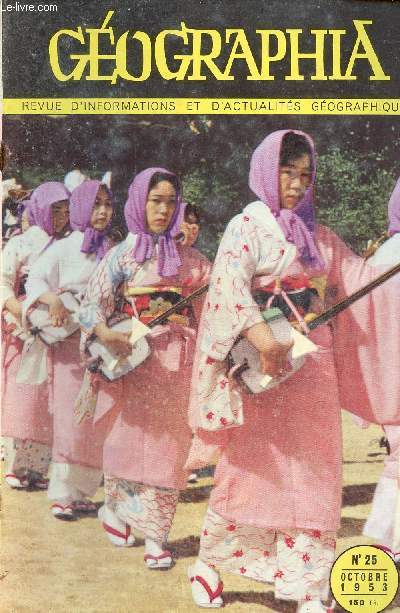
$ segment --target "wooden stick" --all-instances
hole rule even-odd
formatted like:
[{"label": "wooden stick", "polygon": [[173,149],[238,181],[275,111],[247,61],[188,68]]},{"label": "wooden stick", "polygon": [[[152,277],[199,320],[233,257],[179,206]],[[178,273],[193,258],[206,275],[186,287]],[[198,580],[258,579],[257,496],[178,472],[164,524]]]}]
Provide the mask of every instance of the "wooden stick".
[{"label": "wooden stick", "polygon": [[[400,271],[400,263],[393,267],[363,287],[325,311],[307,324],[309,329],[311,330],[325,323],[360,299],[374,289],[389,279]],[[151,328],[166,321],[168,317],[187,305],[193,300],[199,297],[208,290],[209,286],[208,284],[199,288],[155,318],[146,325]]]},{"label": "wooden stick", "polygon": [[202,286],[190,294],[186,297],[180,300],[174,305],[165,311],[160,315],[156,317],[146,325],[151,328],[155,326],[164,322],[168,317],[187,305],[196,298],[200,296],[208,290],[209,284]]},{"label": "wooden stick", "polygon": [[377,287],[385,282],[400,271],[400,263],[399,263],[363,287],[325,311],[307,324],[309,329],[314,329],[320,325],[325,323],[363,297]]}]

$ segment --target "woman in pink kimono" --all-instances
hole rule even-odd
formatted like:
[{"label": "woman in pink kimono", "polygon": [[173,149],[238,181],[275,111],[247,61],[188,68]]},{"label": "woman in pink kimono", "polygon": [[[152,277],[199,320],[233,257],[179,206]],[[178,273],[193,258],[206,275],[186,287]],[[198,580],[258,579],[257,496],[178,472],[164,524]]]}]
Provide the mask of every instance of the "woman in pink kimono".
[{"label": "woman in pink kimono", "polygon": [[[356,407],[372,416],[375,411],[385,411],[385,419],[399,419],[398,408],[389,402],[379,409],[377,395],[371,399],[366,387],[371,371],[342,390],[338,384],[336,361],[347,362],[347,372],[341,368],[341,378],[354,373],[348,363],[357,364],[356,372],[363,373],[363,355],[356,357],[354,349],[367,330],[373,345],[381,331],[378,321],[376,331],[367,319],[374,305],[370,296],[360,302],[360,318],[356,306],[343,315],[342,332],[345,336],[337,354],[331,327],[323,326],[314,330],[309,337],[320,347],[318,353],[310,355],[301,369],[279,385],[263,393],[251,395],[238,390],[227,376],[226,357],[240,333],[259,351],[262,371],[272,376],[285,375],[289,346],[277,342],[260,313],[259,303],[265,305],[269,297],[285,290],[297,303],[297,310],[306,316],[320,311],[326,296],[325,287],[343,297],[378,275],[378,271],[368,267],[357,257],[328,229],[315,224],[312,197],[316,165],[313,142],[306,134],[281,130],[269,135],[253,153],[250,170],[250,187],[259,198],[231,220],[223,236],[216,259],[200,326],[193,378],[190,421],[195,434],[187,467],[204,465],[217,449],[220,453],[215,475],[215,481],[201,535],[199,557],[189,571],[194,601],[201,607],[220,607],[223,603],[219,571],[227,571],[259,581],[274,583],[276,598],[298,601],[298,611],[302,613],[320,612],[328,610],[322,603],[328,596],[330,568],[334,559],[336,533],[340,522],[341,500],[341,406],[353,409],[347,401],[351,396]],[[395,303],[383,299],[385,324],[390,317],[394,338],[386,338],[388,356],[392,349],[395,368],[400,366],[399,346],[400,330]],[[379,383],[380,372],[372,373],[373,384]],[[375,290],[379,300],[384,291]],[[286,305],[278,294],[282,309]]]},{"label": "woman in pink kimono", "polygon": [[[179,490],[185,488],[187,472],[182,468],[190,445],[191,433],[187,425],[186,415],[195,332],[194,312],[190,308],[187,313],[173,315],[166,324],[153,327],[149,340],[151,355],[133,371],[113,382],[98,381],[96,421],[107,415],[112,424],[104,445],[105,504],[99,515],[109,538],[114,545],[129,546],[135,541],[130,528],[138,529],[145,537],[145,562],[150,569],[169,568],[173,563],[171,554],[165,547],[178,500]],[[201,254],[191,247],[179,245],[174,239],[181,208],[180,187],[176,176],[163,168],[149,168],[136,176],[130,187],[125,212],[129,233],[125,241],[111,250],[90,280],[80,314],[81,323],[87,336],[94,332],[100,340],[123,356],[132,352],[126,336],[107,327],[107,320],[116,309],[118,296],[130,297],[130,312],[146,323],[159,312],[208,281],[209,263]]]},{"label": "woman in pink kimono", "polygon": [[[62,235],[68,225],[68,207],[69,193],[60,182],[46,182],[34,190],[29,201],[24,204],[29,221],[29,228],[21,234],[10,239],[3,252],[2,294],[3,315],[5,319],[3,324],[2,387],[2,410],[1,431],[4,438],[7,466],[5,479],[9,486],[19,489],[30,487],[47,489],[47,481],[44,477],[47,472],[50,460],[52,436],[52,418],[48,411],[48,401],[47,382],[36,385],[16,381],[21,364],[26,333],[21,327],[23,284],[32,265],[47,248],[52,240]],[[8,313],[14,317],[15,321],[11,322]]]},{"label": "woman in pink kimono", "polygon": [[[376,539],[380,546],[390,554],[396,561],[400,561],[400,543],[395,541],[395,515],[400,512],[400,426],[392,425],[386,425],[385,432],[389,443],[390,453],[385,460],[384,467],[376,488],[371,511],[362,533]],[[369,265],[390,268],[400,262],[400,180],[399,178],[388,203],[389,226],[388,230],[389,238],[375,253],[368,261]]]},{"label": "woman in pink kimono", "polygon": [[[102,477],[102,428],[96,428],[89,420],[79,427],[74,421],[74,402],[79,392],[85,368],[80,365],[79,341],[81,335],[77,332],[52,346],[53,366],[50,387],[50,407],[54,417],[54,434],[52,454],[52,469],[48,493],[49,499],[53,501],[52,514],[59,519],[74,519],[77,512],[93,512],[97,508],[87,497],[95,493]],[[27,281],[27,306],[39,302],[49,306],[49,313],[54,326],[62,326],[72,314],[65,308],[59,296],[60,291],[71,292],[79,298],[86,288],[89,278],[106,252],[106,232],[113,212],[111,194],[108,188],[99,181],[87,180],[80,185],[71,193],[70,206],[70,224],[73,231],[69,236],[51,247],[32,268]]]}]

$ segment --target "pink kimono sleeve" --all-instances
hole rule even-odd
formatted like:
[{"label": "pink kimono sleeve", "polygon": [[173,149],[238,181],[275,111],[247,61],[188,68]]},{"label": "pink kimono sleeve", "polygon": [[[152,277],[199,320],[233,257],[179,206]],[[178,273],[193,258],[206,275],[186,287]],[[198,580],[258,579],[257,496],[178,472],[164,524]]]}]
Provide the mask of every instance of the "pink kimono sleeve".
[{"label": "pink kimono sleeve", "polygon": [[229,427],[240,426],[243,422],[243,411],[241,395],[232,384],[227,375],[226,357],[233,344],[242,331],[263,320],[258,307],[251,294],[251,284],[260,256],[260,243],[256,225],[250,220],[244,224],[237,216],[228,226],[222,239],[212,272],[209,291],[206,298],[199,328],[193,371],[191,394],[189,406],[189,422],[193,430],[201,429],[205,432],[217,432]]},{"label": "pink kimono sleeve", "polygon": [[115,295],[117,287],[124,279],[123,263],[118,251],[115,247],[105,256],[93,273],[89,280],[85,294],[80,306],[79,317],[81,328],[81,351],[83,351],[86,342],[96,326],[100,323],[105,323],[114,311],[115,305]]},{"label": "pink kimono sleeve", "polygon": [[[183,262],[183,276],[182,283],[186,290],[187,295],[199,288],[208,284],[211,270],[211,264],[208,259],[195,248],[184,246],[186,247],[181,248],[181,255]],[[200,320],[205,294],[200,297],[193,300],[192,305],[195,320],[198,324]]]},{"label": "pink kimono sleeve", "polygon": [[253,220],[242,222],[240,218],[236,217],[229,224],[221,241],[212,272],[209,289],[203,312],[204,324],[201,335],[199,334],[200,350],[213,360],[224,360],[241,332],[263,321],[259,308],[251,293],[252,280],[256,272],[258,262],[261,258],[261,252],[260,239],[257,226]]},{"label": "pink kimono sleeve", "polygon": [[[364,297],[334,319],[334,352],[341,406],[347,410],[370,422],[385,424],[400,424],[400,418],[400,275],[397,275]],[[354,292],[383,273],[383,269],[373,267],[356,255],[332,232],[326,228],[318,227],[318,244],[322,254],[329,265],[328,284],[337,286],[336,302]]]},{"label": "pink kimono sleeve", "polygon": [[[82,361],[86,361],[86,345],[96,326],[100,323],[105,323],[114,311],[116,289],[124,278],[124,273],[119,255],[120,249],[114,248],[105,256],[96,269],[89,280],[85,294],[80,306],[79,319],[81,326],[81,332],[80,349]],[[101,418],[105,411],[95,414],[97,406],[97,397],[99,389],[99,381],[98,376],[86,369],[80,391],[74,405],[74,410],[77,424],[87,418],[92,419],[94,414],[95,421]]]}]

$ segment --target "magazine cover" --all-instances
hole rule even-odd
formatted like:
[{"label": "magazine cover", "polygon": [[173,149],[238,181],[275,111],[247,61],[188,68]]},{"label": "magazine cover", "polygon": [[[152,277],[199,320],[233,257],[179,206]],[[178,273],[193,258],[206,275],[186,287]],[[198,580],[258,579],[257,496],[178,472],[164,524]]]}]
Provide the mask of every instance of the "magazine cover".
[{"label": "magazine cover", "polygon": [[400,123],[400,3],[382,0],[169,0],[70,0],[4,0],[2,7],[2,435],[2,608],[3,612],[176,613],[224,607],[229,611],[298,613],[399,611],[400,515]]}]

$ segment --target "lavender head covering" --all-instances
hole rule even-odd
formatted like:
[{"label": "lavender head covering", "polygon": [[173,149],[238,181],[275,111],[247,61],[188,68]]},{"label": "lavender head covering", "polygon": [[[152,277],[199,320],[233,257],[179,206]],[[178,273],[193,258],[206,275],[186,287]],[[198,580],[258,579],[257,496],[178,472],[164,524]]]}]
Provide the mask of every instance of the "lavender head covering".
[{"label": "lavender head covering", "polygon": [[[313,188],[316,172],[316,157],[314,144],[311,138],[305,133],[295,130],[280,130],[269,134],[255,150],[252,156],[250,166],[249,185],[252,190],[270,209],[272,213],[276,218],[287,240],[295,244],[299,252],[301,260],[307,265],[316,270],[323,270],[325,265],[314,241],[315,217],[313,205]],[[289,132],[305,137],[310,146],[312,154],[312,181],[302,198],[293,210],[281,209],[280,202],[279,166],[281,146],[283,138]]]},{"label": "lavender head covering", "polygon": [[400,178],[399,178],[391,195],[388,206],[389,226],[388,231],[390,235],[400,232]]},{"label": "lavender head covering", "polygon": [[146,206],[150,183],[154,174],[161,173],[175,177],[174,173],[162,168],[155,167],[146,169],[137,175],[130,185],[124,211],[128,228],[131,233],[138,236],[132,254],[135,260],[139,263],[151,258],[157,241],[159,246],[158,269],[158,275],[168,277],[176,275],[181,262],[173,236],[177,233],[177,225],[181,217],[181,197],[179,192],[177,196],[177,203],[168,228],[163,234],[155,236],[148,230],[146,216]]},{"label": "lavender head covering", "polygon": [[78,230],[84,233],[84,240],[81,248],[81,252],[86,253],[96,253],[97,260],[101,260],[104,256],[106,251],[106,234],[107,228],[101,232],[91,227],[90,222],[93,209],[99,188],[103,186],[108,192],[112,196],[111,192],[107,186],[100,181],[96,180],[86,180],[74,189],[71,195],[70,202],[70,225],[73,230]]},{"label": "lavender head covering", "polygon": [[38,226],[46,232],[49,236],[53,236],[54,232],[52,218],[52,205],[60,201],[69,200],[70,194],[63,184],[59,182],[45,182],[36,188],[32,193],[29,198],[23,202],[28,211],[28,217],[30,225],[34,225]]}]

